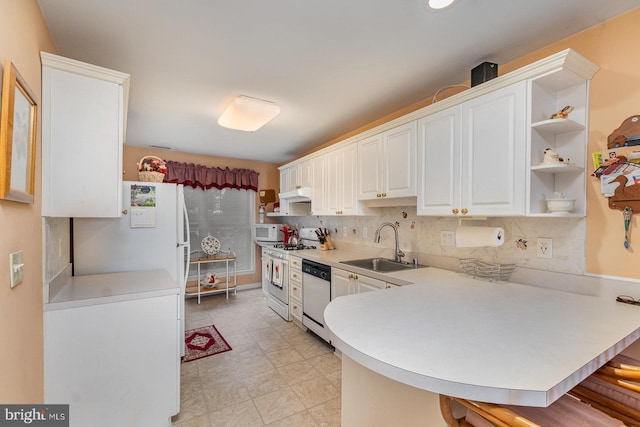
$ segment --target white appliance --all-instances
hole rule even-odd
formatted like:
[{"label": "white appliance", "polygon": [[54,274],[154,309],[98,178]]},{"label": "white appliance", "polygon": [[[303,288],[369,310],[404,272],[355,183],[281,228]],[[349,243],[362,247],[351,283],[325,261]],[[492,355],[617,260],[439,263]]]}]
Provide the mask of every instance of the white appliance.
[{"label": "white appliance", "polygon": [[325,328],[324,312],[331,299],[331,267],[326,265],[305,259],[303,259],[302,264],[303,296],[303,325],[312,331],[324,340],[330,342],[328,332]]},{"label": "white appliance", "polygon": [[287,321],[291,320],[289,305],[289,254],[293,251],[318,249],[313,245],[319,243],[314,228],[303,228],[299,230],[300,240],[297,245],[292,245],[281,243],[269,243],[257,241],[262,247],[262,283],[263,291],[266,295],[267,303],[269,307]]},{"label": "white appliance", "polygon": [[[182,185],[164,183],[124,181],[123,186],[123,215],[119,218],[73,218],[73,266],[75,276],[105,273],[161,269],[166,270],[181,288],[179,314],[181,321],[181,331],[180,340],[182,344],[181,355],[184,355],[184,295],[190,258],[189,226]],[[156,206],[137,206],[135,205],[152,205]]]},{"label": "white appliance", "polygon": [[283,224],[252,224],[252,237],[253,241],[258,242],[283,242],[284,240]]},{"label": "white appliance", "polygon": [[270,248],[265,251],[263,262],[264,267],[263,274],[265,274],[263,286],[267,288],[267,305],[272,309],[286,321],[290,321],[289,306],[289,279],[288,264],[289,258],[287,254],[273,248]]}]

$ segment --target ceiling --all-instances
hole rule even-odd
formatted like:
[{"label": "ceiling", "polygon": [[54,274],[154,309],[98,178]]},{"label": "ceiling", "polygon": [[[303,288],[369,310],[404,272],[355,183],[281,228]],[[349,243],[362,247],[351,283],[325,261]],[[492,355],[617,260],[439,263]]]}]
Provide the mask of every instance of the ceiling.
[{"label": "ceiling", "polygon": [[[485,61],[503,64],[639,6],[638,0],[546,0],[524,1],[502,0],[461,0],[451,8],[438,12],[429,11],[424,0],[198,0],[38,0],[60,55],[131,74],[131,81],[126,144],[137,146],[157,145],[184,152],[283,163],[310,149],[411,104],[432,96],[441,87],[469,80],[471,68]],[[280,115],[256,132],[250,133],[220,127],[216,121],[230,100],[241,94],[277,102],[281,109]]]}]

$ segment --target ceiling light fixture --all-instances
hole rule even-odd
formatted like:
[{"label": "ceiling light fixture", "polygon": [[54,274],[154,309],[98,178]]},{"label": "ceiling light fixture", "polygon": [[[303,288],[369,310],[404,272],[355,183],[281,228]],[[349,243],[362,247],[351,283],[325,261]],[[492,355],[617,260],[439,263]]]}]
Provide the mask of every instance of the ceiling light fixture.
[{"label": "ceiling light fixture", "polygon": [[428,0],[428,4],[431,9],[440,10],[447,8],[451,6],[455,3],[456,0]]},{"label": "ceiling light fixture", "polygon": [[274,118],[280,113],[280,109],[278,105],[272,102],[243,95],[239,95],[227,107],[218,120],[218,124],[227,128],[252,132],[257,130]]}]

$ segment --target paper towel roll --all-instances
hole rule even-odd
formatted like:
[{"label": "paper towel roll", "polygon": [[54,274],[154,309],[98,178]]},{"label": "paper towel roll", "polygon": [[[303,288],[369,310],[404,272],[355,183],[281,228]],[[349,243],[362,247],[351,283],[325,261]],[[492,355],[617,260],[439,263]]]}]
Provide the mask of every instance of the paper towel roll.
[{"label": "paper towel roll", "polygon": [[484,247],[486,246],[493,247],[501,246],[504,242],[505,238],[504,228],[497,227],[463,226],[458,228],[456,232],[456,247]]}]

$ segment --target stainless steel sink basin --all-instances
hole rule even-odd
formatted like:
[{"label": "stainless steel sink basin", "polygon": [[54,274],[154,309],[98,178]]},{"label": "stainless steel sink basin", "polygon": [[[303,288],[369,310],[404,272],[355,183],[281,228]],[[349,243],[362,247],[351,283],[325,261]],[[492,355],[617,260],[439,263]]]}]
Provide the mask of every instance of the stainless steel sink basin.
[{"label": "stainless steel sink basin", "polygon": [[395,260],[383,258],[369,258],[367,259],[362,259],[345,261],[341,261],[341,263],[378,272],[391,272],[426,267],[423,265],[401,262],[396,262]]}]

